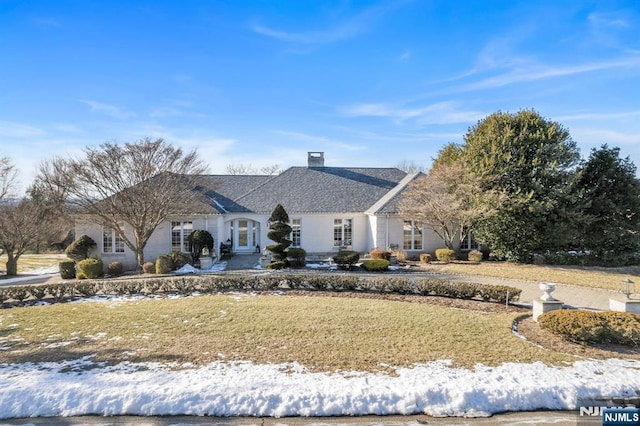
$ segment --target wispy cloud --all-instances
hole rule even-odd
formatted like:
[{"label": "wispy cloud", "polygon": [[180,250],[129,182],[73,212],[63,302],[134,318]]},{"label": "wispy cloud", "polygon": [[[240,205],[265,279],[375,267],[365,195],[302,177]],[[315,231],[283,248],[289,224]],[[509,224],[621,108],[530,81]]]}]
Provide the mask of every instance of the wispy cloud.
[{"label": "wispy cloud", "polygon": [[126,119],[131,118],[136,116],[134,112],[127,111],[113,105],[103,103],[91,100],[81,100],[79,101],[89,106],[93,112],[103,113],[114,118],[121,119]]},{"label": "wispy cloud", "polygon": [[255,24],[250,27],[256,33],[288,43],[301,44],[319,44],[330,43],[354,37],[369,30],[374,23],[394,9],[408,1],[399,0],[397,1],[379,4],[367,8],[362,11],[347,18],[337,24],[324,29],[298,32],[279,29],[260,24]]},{"label": "wispy cloud", "polygon": [[635,111],[631,111],[612,113],[588,112],[577,113],[562,115],[555,117],[559,121],[609,121],[613,120],[618,121],[637,121],[640,117],[640,110]]},{"label": "wispy cloud", "polygon": [[585,63],[586,64],[568,65],[546,66],[540,65],[521,68],[517,67],[501,74],[485,78],[478,81],[461,86],[459,90],[476,90],[496,88],[515,84],[569,76],[617,68],[635,68],[640,67],[640,57],[630,57],[628,58],[609,61]]},{"label": "wispy cloud", "polygon": [[627,28],[631,26],[631,25],[628,19],[622,11],[613,12],[605,13],[594,12],[588,15],[588,22],[592,25],[597,27],[620,28]]},{"label": "wispy cloud", "polygon": [[410,108],[381,103],[369,103],[359,104],[342,107],[338,111],[343,115],[353,117],[386,117],[394,120],[398,122],[403,122],[407,120],[415,120],[419,125],[438,124],[447,124],[475,122],[486,115],[486,113],[471,110],[459,109],[455,102],[448,101],[428,105],[423,107]]},{"label": "wispy cloud", "polygon": [[57,20],[53,18],[47,17],[36,17],[32,19],[32,22],[36,24],[37,26],[53,28],[61,28],[62,24]]},{"label": "wispy cloud", "polygon": [[40,137],[45,136],[47,132],[37,127],[20,123],[4,121],[0,121],[0,138],[19,138],[17,139]]}]

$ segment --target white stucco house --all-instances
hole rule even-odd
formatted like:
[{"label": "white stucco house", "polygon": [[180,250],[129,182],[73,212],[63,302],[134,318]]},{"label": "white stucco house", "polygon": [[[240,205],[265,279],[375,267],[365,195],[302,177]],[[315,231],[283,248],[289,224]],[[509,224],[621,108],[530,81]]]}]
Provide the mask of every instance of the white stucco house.
[{"label": "white stucco house", "polygon": [[[187,236],[193,231],[199,229],[207,230],[214,236],[216,250],[222,241],[231,243],[234,254],[254,253],[273,243],[268,238],[268,219],[277,204],[281,204],[288,213],[293,231],[291,237],[294,247],[302,247],[311,255],[329,255],[336,252],[342,247],[364,253],[376,248],[400,248],[411,254],[431,252],[444,245],[442,241],[420,223],[404,219],[398,215],[398,204],[404,190],[421,173],[407,173],[396,168],[325,167],[323,152],[309,152],[307,167],[292,167],[277,175],[206,175],[197,177],[201,187],[205,189],[209,202],[198,214],[178,215],[170,218],[156,229],[145,248],[145,261],[154,261],[159,255],[174,251],[188,252]],[[85,219],[76,222],[76,235],[86,234],[97,242],[99,255],[105,263],[121,261],[125,267],[132,268],[136,266],[135,254],[129,250],[113,231]]]}]

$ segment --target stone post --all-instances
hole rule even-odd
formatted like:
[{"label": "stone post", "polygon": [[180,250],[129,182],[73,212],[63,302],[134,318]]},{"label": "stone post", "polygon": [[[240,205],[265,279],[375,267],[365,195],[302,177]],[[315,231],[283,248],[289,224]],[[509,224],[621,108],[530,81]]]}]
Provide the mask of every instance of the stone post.
[{"label": "stone post", "polygon": [[541,290],[545,293],[538,299],[533,300],[533,319],[537,322],[538,317],[544,313],[559,309],[562,309],[563,304],[564,303],[552,297],[551,294],[555,289],[556,287],[554,283],[541,282],[539,285],[540,290]]}]

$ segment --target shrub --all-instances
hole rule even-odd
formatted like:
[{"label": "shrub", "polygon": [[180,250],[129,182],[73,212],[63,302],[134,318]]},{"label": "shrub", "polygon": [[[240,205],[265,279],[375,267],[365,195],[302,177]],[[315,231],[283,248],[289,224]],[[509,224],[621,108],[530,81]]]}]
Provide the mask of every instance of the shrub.
[{"label": "shrub", "polygon": [[153,262],[145,262],[142,267],[144,273],[148,274],[152,274],[156,272],[155,263]]},{"label": "shrub", "polygon": [[75,240],[69,245],[65,251],[65,254],[71,259],[77,262],[88,258],[89,251],[97,246],[96,242],[91,238],[86,235],[82,235]]},{"label": "shrub", "polygon": [[190,255],[177,251],[176,251],[169,253],[169,255],[173,261],[173,265],[172,270],[180,269],[191,261]]},{"label": "shrub", "polygon": [[286,267],[286,263],[283,261],[273,261],[275,262],[271,262],[266,265],[268,269],[273,269],[277,270],[282,269]]},{"label": "shrub", "polygon": [[391,252],[381,249],[375,249],[369,252],[369,254],[371,259],[383,259],[389,261],[391,260]]},{"label": "shrub", "polygon": [[397,249],[393,251],[392,250],[391,256],[395,256],[396,260],[399,262],[405,262],[407,259],[407,255],[405,251],[403,250]]},{"label": "shrub", "polygon": [[413,292],[413,283],[409,280],[405,278],[396,277],[392,277],[387,280],[386,287],[386,291],[393,293],[406,294]]},{"label": "shrub", "polygon": [[588,343],[611,343],[639,347],[640,343],[640,315],[620,312],[597,312],[582,310],[557,310],[541,315],[538,319],[540,326],[573,342]]},{"label": "shrub", "polygon": [[213,249],[214,245],[214,240],[212,234],[205,230],[195,230],[190,234],[188,238],[189,248],[190,253],[194,263],[197,263],[205,248],[207,248],[210,254]]},{"label": "shrub", "polygon": [[72,279],[76,277],[75,262],[73,261],[63,261],[59,263],[59,268],[60,274],[62,279]]},{"label": "shrub", "polygon": [[358,277],[352,276],[335,276],[337,277],[332,277],[333,279],[331,283],[331,288],[337,291],[352,291],[357,289],[359,285],[360,281]]},{"label": "shrub", "polygon": [[123,267],[122,263],[118,261],[113,261],[115,262],[110,262],[107,266],[107,270],[108,274],[115,276],[121,275],[123,272]]},{"label": "shrub", "polygon": [[289,248],[286,252],[289,266],[294,267],[304,267],[306,264],[306,254],[307,254],[305,250],[301,248]]},{"label": "shrub", "polygon": [[389,260],[378,258],[380,259],[371,259],[363,261],[361,265],[364,270],[368,271],[387,271],[390,264]]},{"label": "shrub", "polygon": [[269,228],[270,230],[267,237],[276,243],[265,247],[270,251],[275,262],[286,262],[286,249],[293,243],[288,238],[292,232],[292,228],[289,224],[289,217],[286,211],[282,205],[278,204],[274,209],[269,219]]},{"label": "shrub", "polygon": [[454,250],[446,248],[439,248],[440,249],[436,249],[435,253],[438,260],[446,263],[456,260],[456,255]]},{"label": "shrub", "polygon": [[483,254],[481,251],[474,249],[475,250],[471,250],[468,254],[468,260],[472,262],[481,262],[483,259]]},{"label": "shrub", "polygon": [[337,264],[339,268],[344,269],[350,269],[353,265],[359,261],[360,255],[358,252],[347,250],[341,250],[333,257],[333,261]]},{"label": "shrub", "polygon": [[87,278],[92,279],[99,277],[103,274],[103,263],[101,259],[92,258],[88,258],[83,260],[78,263],[78,269],[80,274]]},{"label": "shrub", "polygon": [[426,253],[422,253],[419,258],[421,263],[429,263],[432,261],[432,257],[430,254]]},{"label": "shrub", "polygon": [[507,303],[507,297],[509,301],[515,301],[519,300],[519,297],[522,290],[513,287],[501,285],[478,285],[478,295],[485,301],[491,301],[499,303]]},{"label": "shrub", "polygon": [[164,254],[166,255],[160,255],[156,260],[155,266],[155,270],[157,274],[168,274],[174,270],[174,263],[173,259],[170,255]]}]

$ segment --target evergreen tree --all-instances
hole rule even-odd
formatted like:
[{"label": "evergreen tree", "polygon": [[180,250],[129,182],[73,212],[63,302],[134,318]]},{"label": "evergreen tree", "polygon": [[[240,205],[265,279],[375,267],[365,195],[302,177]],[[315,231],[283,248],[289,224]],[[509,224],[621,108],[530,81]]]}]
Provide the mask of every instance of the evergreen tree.
[{"label": "evergreen tree", "polygon": [[269,268],[278,269],[286,266],[286,249],[293,243],[288,238],[292,231],[292,229],[289,223],[289,218],[287,212],[281,204],[278,204],[273,211],[269,219],[269,225],[270,231],[268,234],[268,238],[277,244],[269,245],[265,248],[272,253],[273,262],[267,265]]}]

